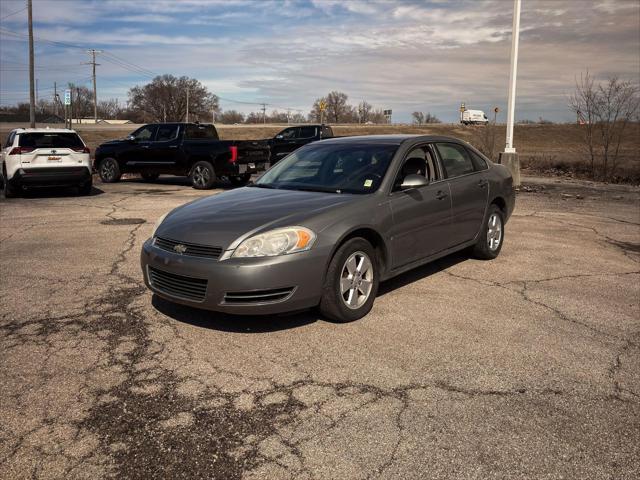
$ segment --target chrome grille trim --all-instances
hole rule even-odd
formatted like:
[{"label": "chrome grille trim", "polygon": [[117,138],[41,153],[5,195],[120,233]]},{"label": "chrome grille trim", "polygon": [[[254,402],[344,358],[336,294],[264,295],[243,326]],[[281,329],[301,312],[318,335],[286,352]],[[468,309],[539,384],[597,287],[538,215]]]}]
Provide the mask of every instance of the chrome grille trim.
[{"label": "chrome grille trim", "polygon": [[174,253],[179,253],[173,248],[179,245],[183,245],[186,249],[182,255],[201,257],[217,259],[221,256],[223,250],[222,247],[216,246],[210,246],[177,241],[170,239],[156,236],[154,239],[154,245],[160,249]]}]

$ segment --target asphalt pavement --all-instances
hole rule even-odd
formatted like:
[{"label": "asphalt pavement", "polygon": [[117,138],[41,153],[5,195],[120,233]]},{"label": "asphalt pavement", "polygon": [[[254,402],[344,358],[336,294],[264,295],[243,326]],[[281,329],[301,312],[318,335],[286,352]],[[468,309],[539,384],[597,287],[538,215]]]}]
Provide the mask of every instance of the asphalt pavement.
[{"label": "asphalt pavement", "polygon": [[640,192],[639,188],[529,178],[519,196],[500,257],[493,261],[480,261],[458,254],[383,283],[371,314],[349,325],[326,322],[314,311],[278,317],[233,317],[174,305],[153,296],[143,285],[139,264],[139,252],[159,215],[194,198],[221,193],[227,186],[204,192],[193,190],[183,180],[162,177],[156,184],[130,180],[108,185],[97,183],[92,196],[76,197],[73,191],[46,191],[0,203],[0,478],[44,478],[389,479],[560,479],[638,479],[640,472]]}]

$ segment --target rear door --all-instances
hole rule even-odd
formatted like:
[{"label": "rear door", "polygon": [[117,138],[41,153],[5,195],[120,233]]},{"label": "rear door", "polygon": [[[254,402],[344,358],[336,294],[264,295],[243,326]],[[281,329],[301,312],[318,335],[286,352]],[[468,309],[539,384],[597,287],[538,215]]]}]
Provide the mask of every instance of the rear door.
[{"label": "rear door", "polygon": [[[393,215],[393,224],[391,234],[393,268],[399,268],[410,263],[435,254],[449,247],[449,232],[451,224],[451,201],[448,182],[444,180],[431,147],[425,144],[414,148],[406,155],[402,165],[395,178],[393,190],[390,197],[390,204]],[[411,174],[424,175],[430,183],[420,188],[402,191],[400,187],[405,176]]]},{"label": "rear door", "polygon": [[61,167],[77,166],[87,161],[88,155],[88,151],[83,142],[77,134],[73,132],[66,132],[45,131],[41,132],[24,132],[19,134],[19,144],[21,151],[21,165],[26,168]]},{"label": "rear door", "polygon": [[469,151],[462,145],[454,143],[437,143],[436,148],[448,182],[451,194],[452,210],[452,222],[450,234],[452,246],[473,240],[479,231],[484,218],[488,199],[488,181],[486,177],[486,169],[482,169],[482,165],[476,165]]},{"label": "rear door", "polygon": [[176,169],[179,153],[179,134],[180,126],[177,124],[159,124],[153,141],[149,142],[148,152],[143,152],[142,156],[146,158],[143,168],[149,171],[169,173]]},{"label": "rear door", "polygon": [[129,141],[127,147],[122,150],[119,155],[121,161],[124,166],[130,170],[139,171],[145,169],[145,165],[151,161],[150,149],[151,143],[155,136],[157,125],[150,124],[142,127],[132,133],[133,140]]}]

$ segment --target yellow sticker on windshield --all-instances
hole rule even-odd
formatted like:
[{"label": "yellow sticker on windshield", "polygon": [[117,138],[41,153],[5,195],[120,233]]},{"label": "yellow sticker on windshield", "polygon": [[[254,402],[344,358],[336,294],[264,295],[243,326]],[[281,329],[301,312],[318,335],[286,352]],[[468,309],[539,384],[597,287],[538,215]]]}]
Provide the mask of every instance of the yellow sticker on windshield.
[{"label": "yellow sticker on windshield", "polygon": [[366,179],[364,183],[364,187],[366,187],[368,188],[372,186],[373,182],[374,181],[370,179]]}]

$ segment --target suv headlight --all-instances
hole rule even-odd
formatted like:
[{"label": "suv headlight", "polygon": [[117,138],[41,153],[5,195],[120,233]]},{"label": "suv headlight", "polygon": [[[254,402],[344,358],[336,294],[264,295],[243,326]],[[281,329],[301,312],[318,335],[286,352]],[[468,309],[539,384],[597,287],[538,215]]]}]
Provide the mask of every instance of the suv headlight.
[{"label": "suv headlight", "polygon": [[153,229],[151,236],[151,238],[155,237],[156,232],[159,227],[162,223],[166,217],[170,212],[168,212],[159,217],[154,226]]},{"label": "suv headlight", "polygon": [[246,239],[232,252],[224,255],[221,260],[231,257],[236,258],[275,256],[299,252],[309,250],[313,245],[316,239],[315,233],[305,227],[295,226],[290,227],[279,228],[256,235]]}]

